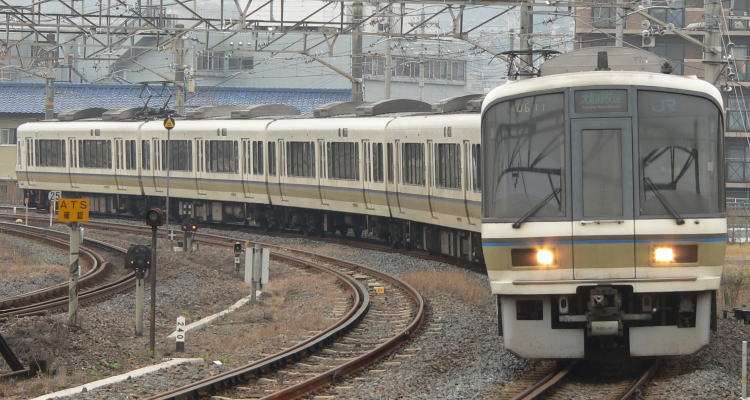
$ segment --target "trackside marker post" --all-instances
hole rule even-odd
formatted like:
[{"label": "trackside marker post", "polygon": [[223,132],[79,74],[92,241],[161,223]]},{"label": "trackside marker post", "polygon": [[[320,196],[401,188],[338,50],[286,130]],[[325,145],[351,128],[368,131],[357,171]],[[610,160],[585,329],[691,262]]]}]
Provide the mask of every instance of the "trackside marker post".
[{"label": "trackside marker post", "polygon": [[151,265],[149,273],[151,277],[150,282],[151,286],[150,321],[150,336],[149,347],[151,358],[155,357],[155,332],[156,300],[156,277],[157,255],[157,231],[158,227],[164,225],[165,221],[165,214],[160,208],[152,208],[146,212],[146,224],[152,227],[151,252]]},{"label": "trackside marker post", "polygon": [[184,316],[180,316],[177,318],[176,329],[176,352],[185,352],[185,341],[186,325]]},{"label": "trackside marker post", "polygon": [[79,222],[87,222],[89,219],[89,209],[88,199],[78,198],[60,198],[58,201],[59,205],[58,210],[58,222],[70,222],[70,253],[69,276],[69,293],[68,316],[68,324],[72,326],[78,326],[78,299],[79,289],[78,280],[80,275],[79,256],[79,247],[81,243],[81,232]]}]

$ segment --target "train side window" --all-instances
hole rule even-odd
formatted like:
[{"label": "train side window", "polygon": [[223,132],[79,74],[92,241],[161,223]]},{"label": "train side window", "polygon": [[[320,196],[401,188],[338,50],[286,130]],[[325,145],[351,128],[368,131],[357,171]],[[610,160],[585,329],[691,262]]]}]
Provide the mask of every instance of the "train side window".
[{"label": "train side window", "polygon": [[328,178],[332,179],[351,180],[359,180],[359,148],[357,143],[347,142],[331,142],[326,144],[327,150],[327,160]]},{"label": "train side window", "polygon": [[403,170],[402,179],[405,184],[417,185],[424,186],[425,180],[424,143],[405,143],[402,145],[403,159]]},{"label": "train side window", "polygon": [[392,183],[394,182],[394,178],[393,167],[394,169],[393,161],[394,157],[393,156],[393,144],[388,142],[387,147],[387,155],[386,159],[387,167],[387,175],[388,183]]},{"label": "train side window", "polygon": [[231,140],[211,140],[206,143],[205,157],[206,157],[207,172],[218,173],[238,173],[238,142]]},{"label": "train side window", "polygon": [[168,149],[167,147],[167,141],[161,140],[162,170],[168,170],[167,157],[169,160],[169,170],[174,171],[192,171],[192,143],[188,140],[170,140]]},{"label": "train side window", "polygon": [[460,144],[455,144],[441,143],[435,145],[435,181],[437,187],[453,189],[459,189],[461,186],[461,173]]},{"label": "train side window", "polygon": [[472,144],[471,148],[472,150],[472,187],[473,191],[477,192],[481,192],[481,144]]},{"label": "train side window", "polygon": [[142,140],[141,158],[142,162],[142,169],[147,170],[151,169],[150,168],[150,144],[148,140]]},{"label": "train side window", "polygon": [[315,177],[315,157],[314,142],[287,142],[286,145],[287,155],[287,159],[286,163],[287,167],[287,175],[295,177]]},{"label": "train side window", "polygon": [[55,139],[51,140],[47,139],[40,139],[35,141],[35,151],[36,165],[44,167],[65,167],[66,165],[65,159],[66,155],[65,148],[65,141]]},{"label": "train side window", "polygon": [[276,146],[276,142],[268,142],[268,173],[271,177],[276,175],[276,151],[275,153]]},{"label": "train side window", "polygon": [[112,148],[110,140],[79,140],[79,167],[84,168],[98,168],[102,169],[107,168],[112,168]]},{"label": "train side window", "polygon": [[368,141],[364,145],[364,171],[365,181],[371,181],[371,145]]},{"label": "train side window", "polygon": [[128,140],[125,142],[126,158],[126,169],[133,170],[137,169],[136,162],[137,158],[136,153],[136,140]]}]

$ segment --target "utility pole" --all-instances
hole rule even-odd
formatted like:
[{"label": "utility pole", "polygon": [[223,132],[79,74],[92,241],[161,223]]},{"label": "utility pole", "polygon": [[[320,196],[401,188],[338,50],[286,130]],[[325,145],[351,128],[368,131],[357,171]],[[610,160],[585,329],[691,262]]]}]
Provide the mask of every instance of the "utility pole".
[{"label": "utility pole", "polygon": [[354,79],[352,82],[352,101],[359,102],[363,101],[364,94],[363,81],[363,65],[362,48],[361,23],[363,15],[363,7],[361,1],[355,1],[352,5],[352,22],[355,27],[352,32],[351,38],[352,44],[352,75]]},{"label": "utility pole", "polygon": [[533,11],[532,6],[522,5],[520,8],[520,30],[519,34],[520,42],[520,51],[528,51],[528,54],[522,54],[520,58],[521,62],[519,74],[519,79],[525,79],[531,77],[530,74],[533,63],[533,56],[531,53],[532,48],[529,43],[533,33]]},{"label": "utility pole", "polygon": [[392,67],[391,44],[391,15],[392,9],[390,1],[385,11],[387,15],[386,22],[387,36],[385,42],[385,52],[384,75],[384,85],[385,89],[384,98],[389,100],[391,97],[391,81]]},{"label": "utility pole", "polygon": [[54,105],[55,83],[55,64],[56,58],[53,58],[53,52],[55,52],[55,35],[51,33],[47,36],[47,42],[50,47],[46,54],[47,60],[46,62],[47,66],[47,71],[45,89],[45,120],[54,119]]},{"label": "utility pole", "polygon": [[704,0],[705,20],[705,27],[704,42],[703,59],[705,75],[704,79],[712,84],[716,86],[720,86],[722,82],[719,82],[723,61],[722,57],[721,34],[721,0]]},{"label": "utility pole", "polygon": [[174,45],[175,59],[175,77],[174,81],[175,95],[175,107],[176,113],[180,116],[185,116],[185,73],[184,40],[181,34],[184,28],[183,24],[177,24],[175,27],[175,41]]},{"label": "utility pole", "polygon": [[615,47],[623,47],[623,38],[625,22],[626,15],[624,9],[619,7],[615,9],[615,26],[616,30],[615,41]]}]

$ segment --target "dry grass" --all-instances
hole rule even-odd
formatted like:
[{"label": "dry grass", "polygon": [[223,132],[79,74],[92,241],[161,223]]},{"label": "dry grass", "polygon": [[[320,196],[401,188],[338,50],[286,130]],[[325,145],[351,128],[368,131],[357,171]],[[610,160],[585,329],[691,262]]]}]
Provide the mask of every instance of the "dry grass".
[{"label": "dry grass", "polygon": [[23,399],[28,398],[28,393],[50,393],[79,385],[81,382],[85,382],[87,378],[86,374],[82,373],[78,373],[74,375],[67,375],[64,370],[63,373],[59,373],[53,376],[41,374],[38,378],[27,380],[0,382],[0,399],[9,400]]},{"label": "dry grass", "polygon": [[44,263],[39,263],[32,254],[20,250],[8,240],[0,239],[0,274],[3,278],[8,280],[21,279],[33,279],[51,275],[63,278],[67,273],[68,266]]},{"label": "dry grass", "polygon": [[731,244],[726,246],[726,260],[750,260],[750,244]]},{"label": "dry grass", "polygon": [[411,285],[423,295],[431,295],[437,292],[448,293],[455,295],[467,303],[476,306],[485,306],[491,299],[491,294],[487,287],[482,284],[479,280],[466,273],[459,272],[431,270],[404,274],[401,278]]}]

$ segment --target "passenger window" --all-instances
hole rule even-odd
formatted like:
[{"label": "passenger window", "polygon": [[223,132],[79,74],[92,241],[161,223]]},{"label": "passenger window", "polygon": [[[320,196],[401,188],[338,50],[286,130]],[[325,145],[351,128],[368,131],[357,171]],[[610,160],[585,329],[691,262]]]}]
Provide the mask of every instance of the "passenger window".
[{"label": "passenger window", "polygon": [[407,184],[424,186],[425,180],[425,176],[424,172],[425,167],[424,158],[424,144],[420,143],[404,143],[402,148],[403,152],[403,172],[402,177],[403,183]]},{"label": "passenger window", "polygon": [[439,187],[453,189],[459,189],[461,186],[461,169],[460,148],[460,144],[449,144],[443,143],[435,145],[435,168],[436,186]]}]

